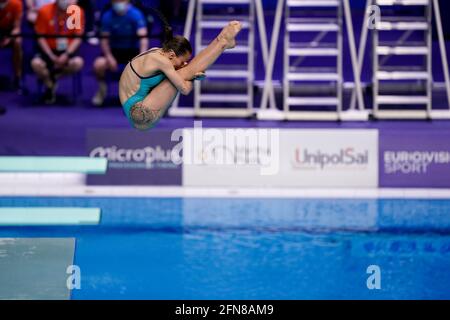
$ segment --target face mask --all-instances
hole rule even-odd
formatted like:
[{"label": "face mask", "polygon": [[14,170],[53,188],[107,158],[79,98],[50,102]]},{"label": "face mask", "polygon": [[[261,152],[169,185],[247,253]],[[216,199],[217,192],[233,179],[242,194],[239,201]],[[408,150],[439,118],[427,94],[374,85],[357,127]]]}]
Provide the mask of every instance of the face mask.
[{"label": "face mask", "polygon": [[124,2],[116,2],[118,3],[114,3],[113,6],[112,5],[114,11],[118,14],[122,14],[126,11],[128,7],[128,3]]},{"label": "face mask", "polygon": [[70,4],[70,0],[58,0],[58,5],[60,9],[64,11],[68,8]]}]

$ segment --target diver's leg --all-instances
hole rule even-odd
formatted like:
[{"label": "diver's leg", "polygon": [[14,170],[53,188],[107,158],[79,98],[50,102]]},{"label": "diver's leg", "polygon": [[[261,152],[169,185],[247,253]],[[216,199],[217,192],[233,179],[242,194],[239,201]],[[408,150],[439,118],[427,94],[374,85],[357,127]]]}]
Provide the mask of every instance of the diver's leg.
[{"label": "diver's leg", "polygon": [[228,24],[214,40],[203,50],[198,53],[184,68],[180,69],[180,71],[183,70],[183,75],[185,76],[185,80],[190,80],[194,77],[196,73],[205,71],[208,67],[214,63],[217,59],[225,50],[233,48],[235,45],[235,38],[237,34],[238,34],[242,27],[240,22],[236,21],[233,21]]},{"label": "diver's leg", "polygon": [[161,118],[165,111],[172,103],[178,93],[176,88],[170,81],[166,79],[155,87],[147,96],[144,100],[135,104],[130,111],[130,117],[133,121],[137,129],[145,130],[151,128]]}]

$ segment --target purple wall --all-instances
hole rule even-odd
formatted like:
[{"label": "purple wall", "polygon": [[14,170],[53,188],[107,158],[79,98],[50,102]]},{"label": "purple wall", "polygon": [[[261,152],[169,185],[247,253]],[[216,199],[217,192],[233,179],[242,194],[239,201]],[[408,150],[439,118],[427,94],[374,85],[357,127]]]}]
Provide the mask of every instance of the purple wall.
[{"label": "purple wall", "polygon": [[385,130],[380,133],[379,139],[380,149],[379,157],[380,187],[432,187],[439,188],[450,187],[450,130],[406,130],[402,131],[394,130]]},{"label": "purple wall", "polygon": [[172,142],[170,138],[172,131],[166,130],[154,130],[150,133],[130,130],[117,130],[103,129],[101,130],[89,130],[87,133],[87,155],[93,157],[104,157],[108,159],[108,169],[106,175],[89,175],[87,183],[91,185],[181,185],[181,166],[174,164],[171,160],[171,154],[172,148],[179,142]]}]

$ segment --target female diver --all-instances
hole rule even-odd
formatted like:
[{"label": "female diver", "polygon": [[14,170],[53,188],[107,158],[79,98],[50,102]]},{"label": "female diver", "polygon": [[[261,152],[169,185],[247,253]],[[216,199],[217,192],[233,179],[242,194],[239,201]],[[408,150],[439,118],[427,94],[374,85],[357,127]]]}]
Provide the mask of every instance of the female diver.
[{"label": "female diver", "polygon": [[188,95],[191,91],[193,86],[192,81],[204,77],[204,73],[217,59],[224,51],[235,47],[235,38],[241,29],[241,23],[237,21],[231,21],[210,44],[188,63],[192,53],[192,48],[188,40],[181,36],[173,36],[170,27],[166,29],[166,38],[161,48],[153,48],[132,59],[125,68],[121,76],[119,84],[119,96],[126,116],[133,127],[140,130],[146,130],[152,128],[162,116],[180,91],[184,95]]}]

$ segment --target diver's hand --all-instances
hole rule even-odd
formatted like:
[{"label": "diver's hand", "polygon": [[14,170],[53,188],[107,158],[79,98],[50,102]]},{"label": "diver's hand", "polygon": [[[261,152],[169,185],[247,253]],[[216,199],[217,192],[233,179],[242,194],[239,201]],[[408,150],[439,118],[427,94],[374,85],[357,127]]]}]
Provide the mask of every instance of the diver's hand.
[{"label": "diver's hand", "polygon": [[205,72],[197,72],[196,74],[195,72],[194,78],[191,80],[203,80],[206,76]]}]

